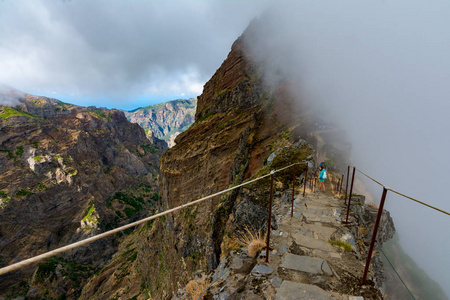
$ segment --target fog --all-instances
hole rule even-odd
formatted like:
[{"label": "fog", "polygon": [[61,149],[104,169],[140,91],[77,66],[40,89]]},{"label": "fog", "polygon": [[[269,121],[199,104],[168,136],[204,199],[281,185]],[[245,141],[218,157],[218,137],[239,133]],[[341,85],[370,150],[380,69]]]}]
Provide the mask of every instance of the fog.
[{"label": "fog", "polygon": [[[336,122],[345,130],[352,145],[352,163],[387,186],[450,212],[446,185],[450,180],[449,136],[450,124],[450,1],[332,1],[310,0],[299,3],[271,1],[44,1],[2,0],[0,4],[0,82],[24,91],[53,97],[83,105],[93,105],[130,109],[149,104],[148,97],[180,97],[200,94],[202,87],[224,60],[233,42],[255,16],[259,15],[268,2],[274,2],[269,12],[258,18],[261,26],[252,44],[255,55],[261,59],[271,58],[266,80],[270,84],[281,73],[297,80],[294,91],[300,101],[311,103],[326,121]],[[404,249],[450,294],[450,241],[449,237],[450,217],[388,192],[386,207],[391,212]],[[368,182],[367,187],[378,200],[382,188]]]},{"label": "fog", "polygon": [[[450,125],[450,3],[446,1],[394,1],[303,1],[299,3],[293,3],[274,6],[267,15],[258,19],[259,30],[251,44],[254,55],[261,59],[271,59],[272,72],[265,75],[268,83],[282,73],[290,78],[297,78],[293,88],[300,102],[314,103],[314,108],[326,121],[338,123],[346,132],[352,144],[351,162],[384,185],[450,212],[449,198],[446,184],[450,181],[449,131]],[[450,217],[388,192],[385,208],[391,212],[404,249],[450,296],[450,238]],[[379,199],[383,187],[366,181],[375,198]],[[357,172],[357,177],[362,179],[362,175]]]}]

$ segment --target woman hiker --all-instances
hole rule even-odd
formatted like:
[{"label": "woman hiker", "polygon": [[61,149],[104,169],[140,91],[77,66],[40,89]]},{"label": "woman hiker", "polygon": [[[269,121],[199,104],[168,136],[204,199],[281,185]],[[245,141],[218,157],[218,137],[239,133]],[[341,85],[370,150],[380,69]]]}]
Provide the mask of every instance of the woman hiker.
[{"label": "woman hiker", "polygon": [[319,190],[323,190],[325,193],[325,188],[324,181],[327,177],[326,169],[322,166],[320,166],[319,181]]}]

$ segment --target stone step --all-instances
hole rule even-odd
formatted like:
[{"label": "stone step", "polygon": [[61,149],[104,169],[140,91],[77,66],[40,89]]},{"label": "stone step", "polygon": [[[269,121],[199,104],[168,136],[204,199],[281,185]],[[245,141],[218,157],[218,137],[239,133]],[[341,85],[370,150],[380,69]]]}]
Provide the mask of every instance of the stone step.
[{"label": "stone step", "polygon": [[320,258],[307,256],[303,256],[297,255],[290,253],[285,253],[283,257],[282,263],[278,266],[285,268],[308,273],[313,274],[325,274],[331,276],[332,272],[326,260]]},{"label": "stone step", "polygon": [[303,215],[309,223],[310,222],[317,222],[333,224],[338,224],[340,223],[340,219],[336,217],[333,217],[325,215],[318,215],[313,213],[305,212],[304,211]]},{"label": "stone step", "polygon": [[316,249],[328,252],[337,252],[336,248],[334,247],[326,241],[313,238],[314,237],[310,237],[297,233],[292,233],[292,237],[295,243],[299,245],[300,246],[311,249]]},{"label": "stone step", "polygon": [[327,292],[317,286],[300,283],[291,282],[291,281],[284,280],[282,283],[275,296],[275,300],[308,300],[312,299],[319,300],[327,300],[332,299]]}]

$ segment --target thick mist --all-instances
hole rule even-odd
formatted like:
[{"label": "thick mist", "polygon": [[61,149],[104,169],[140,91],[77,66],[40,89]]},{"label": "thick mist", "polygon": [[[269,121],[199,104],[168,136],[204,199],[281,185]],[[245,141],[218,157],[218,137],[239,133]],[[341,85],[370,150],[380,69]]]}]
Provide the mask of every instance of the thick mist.
[{"label": "thick mist", "polygon": [[[303,3],[275,5],[268,14],[255,21],[258,25],[250,44],[253,55],[258,59],[264,60],[269,59],[270,72],[266,73],[267,84],[279,79],[279,73],[296,79],[292,89],[299,102],[313,103],[314,109],[327,121],[338,123],[346,132],[352,144],[352,163],[387,186],[450,212],[448,185],[450,164],[449,145],[450,117],[450,3],[446,1],[411,2],[407,1],[301,1]],[[388,192],[385,208],[391,212],[404,249],[450,296],[450,241],[449,237],[450,217]],[[382,188],[374,183],[365,181],[375,199],[379,199]]]}]

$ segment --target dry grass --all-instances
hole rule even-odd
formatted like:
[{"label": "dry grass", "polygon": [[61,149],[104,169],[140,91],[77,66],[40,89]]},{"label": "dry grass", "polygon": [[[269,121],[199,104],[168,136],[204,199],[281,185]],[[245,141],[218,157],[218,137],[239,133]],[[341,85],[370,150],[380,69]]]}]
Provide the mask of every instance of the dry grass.
[{"label": "dry grass", "polygon": [[242,246],[240,242],[235,238],[231,236],[227,235],[225,235],[221,244],[221,250],[222,248],[220,259],[222,259],[226,257],[230,254],[231,251],[236,250],[234,251],[241,249]]},{"label": "dry grass", "polygon": [[[205,291],[209,284],[209,280],[206,279],[206,276],[203,276],[202,278],[196,281],[197,280],[192,280],[187,284],[185,288],[187,293],[188,293],[192,300],[197,300],[202,294]],[[203,299],[203,298],[204,297],[200,298]]]},{"label": "dry grass", "polygon": [[378,210],[379,208],[379,206],[373,203],[367,203],[367,206],[374,210]]},{"label": "dry grass", "polygon": [[242,246],[247,247],[248,254],[253,257],[255,257],[266,245],[266,234],[263,232],[258,232],[255,230],[250,229],[249,227],[245,227],[244,231],[237,234],[237,240]]}]

